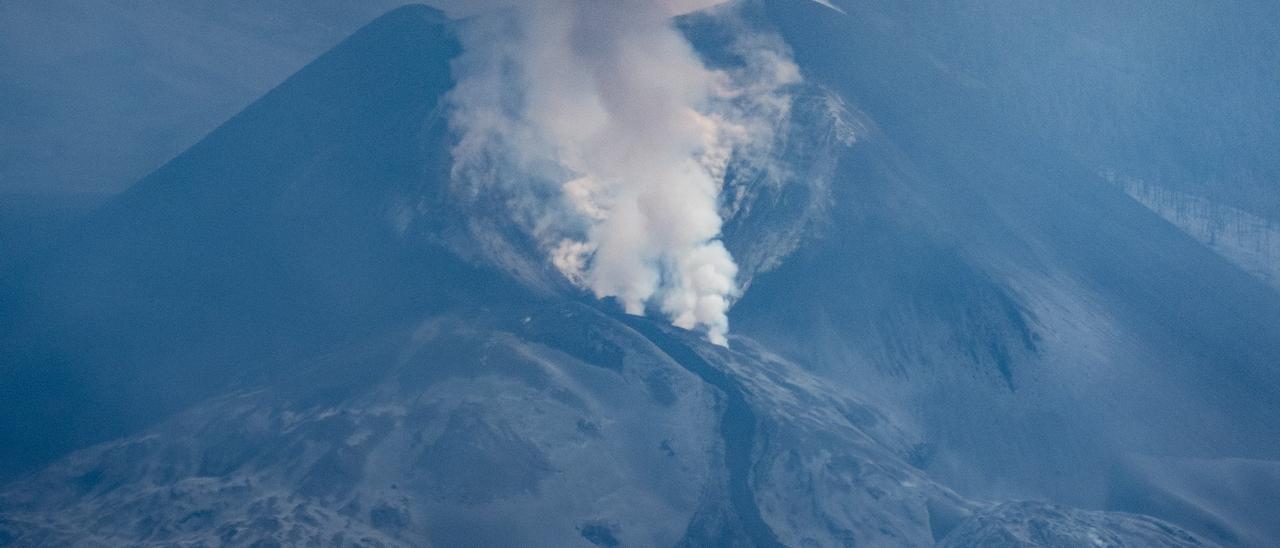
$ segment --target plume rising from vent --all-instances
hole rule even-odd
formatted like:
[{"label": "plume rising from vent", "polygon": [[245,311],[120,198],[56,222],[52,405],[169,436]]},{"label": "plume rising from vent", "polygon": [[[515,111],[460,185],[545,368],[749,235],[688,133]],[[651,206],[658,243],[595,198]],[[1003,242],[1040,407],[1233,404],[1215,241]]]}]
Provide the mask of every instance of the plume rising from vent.
[{"label": "plume rising from vent", "polygon": [[658,309],[680,328],[705,330],[710,341],[725,345],[728,328],[727,310],[739,293],[736,262],[719,239],[723,221],[725,177],[736,161],[761,166],[790,110],[788,90],[801,79],[781,42],[760,36],[741,36],[740,61],[730,68],[708,68],[670,19],[680,8],[657,2],[590,2],[548,0],[509,8],[472,20],[463,37],[465,52],[455,63],[457,86],[450,95],[450,123],[458,139],[453,151],[453,180],[462,194],[499,193],[518,225],[534,238],[561,274],[600,297],[615,297],[630,314],[642,314],[648,309]]}]

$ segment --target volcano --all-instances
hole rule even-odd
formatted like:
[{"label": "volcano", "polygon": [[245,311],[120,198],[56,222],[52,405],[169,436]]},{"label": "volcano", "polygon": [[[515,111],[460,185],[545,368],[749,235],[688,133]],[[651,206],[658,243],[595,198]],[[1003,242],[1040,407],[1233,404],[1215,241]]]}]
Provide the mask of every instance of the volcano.
[{"label": "volcano", "polygon": [[[0,545],[717,546],[1137,546],[1266,545],[1280,537],[1280,291],[1166,219],[1094,166],[1102,154],[1009,121],[1036,108],[1009,104],[998,72],[977,80],[959,68],[971,60],[924,40],[904,40],[917,7],[834,2],[842,9],[782,0],[746,4],[742,17],[775,30],[792,50],[813,97],[797,114],[813,134],[785,152],[812,171],[807,184],[760,191],[749,211],[726,218],[723,242],[744,267],[727,349],[655,318],[630,315],[572,285],[506,216],[500,199],[460,199],[452,179],[448,111],[461,24],[426,6],[406,6],[378,18],[131,188],[26,244],[18,265],[1,270],[0,395]],[[714,23],[691,13],[678,23],[701,54],[714,59],[725,46]]]}]

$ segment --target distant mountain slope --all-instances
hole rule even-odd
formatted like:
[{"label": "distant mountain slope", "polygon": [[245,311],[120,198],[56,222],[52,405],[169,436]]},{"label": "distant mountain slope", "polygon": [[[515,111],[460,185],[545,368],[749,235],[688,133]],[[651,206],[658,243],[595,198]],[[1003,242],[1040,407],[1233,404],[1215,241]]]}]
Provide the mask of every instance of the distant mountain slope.
[{"label": "distant mountain slope", "polygon": [[1280,224],[1232,207],[1216,204],[1206,199],[1163,188],[1136,180],[1126,180],[1119,183],[1129,196],[1245,271],[1280,289]]}]

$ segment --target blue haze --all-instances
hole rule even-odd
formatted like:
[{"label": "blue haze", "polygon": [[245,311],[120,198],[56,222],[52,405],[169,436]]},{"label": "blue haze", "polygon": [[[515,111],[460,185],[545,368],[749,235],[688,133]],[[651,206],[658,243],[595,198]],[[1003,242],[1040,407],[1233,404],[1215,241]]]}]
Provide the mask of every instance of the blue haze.
[{"label": "blue haze", "polygon": [[[743,264],[748,289],[733,310],[730,350],[654,320],[630,317],[568,285],[505,218],[500,196],[462,208],[449,194],[450,136],[440,99],[451,87],[457,25],[425,6],[399,9],[374,21],[120,194],[80,198],[2,195],[0,227],[0,546],[192,542],[447,545],[1074,545],[1096,538],[1119,545],[1270,545],[1280,531],[1280,293],[1130,198],[1109,173],[1187,192],[1273,220],[1280,218],[1276,157],[1278,8],[1268,3],[1089,2],[1063,7],[1013,2],[836,3],[845,15],[805,1],[744,2],[744,23],[780,34],[792,50],[813,97],[838,97],[837,122],[825,110],[800,111],[801,131],[856,121],[857,142],[786,152],[812,176],[760,194],[752,211],[726,222],[726,245]],[[707,59],[732,64],[719,23],[695,13],[680,25]],[[135,160],[103,166],[117,175],[143,171],[164,152],[146,140],[123,144]],[[78,116],[54,111],[42,130],[72,133]],[[773,249],[768,233],[800,232],[796,250]],[[135,81],[141,97],[165,88]]]}]

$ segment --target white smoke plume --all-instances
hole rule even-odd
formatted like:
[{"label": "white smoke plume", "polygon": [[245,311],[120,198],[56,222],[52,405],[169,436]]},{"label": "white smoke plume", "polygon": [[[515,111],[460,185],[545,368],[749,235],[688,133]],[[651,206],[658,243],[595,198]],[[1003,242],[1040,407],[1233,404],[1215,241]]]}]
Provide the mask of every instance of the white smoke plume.
[{"label": "white smoke plume", "polygon": [[672,21],[671,15],[716,2],[686,0],[601,2],[586,0],[547,0],[523,3],[472,19],[463,36],[464,54],[455,62],[456,87],[450,95],[451,125],[459,139],[453,151],[455,185],[471,196],[499,192],[517,222],[542,246],[548,258],[566,277],[600,297],[615,297],[631,315],[656,307],[678,327],[704,329],[710,341],[726,345],[729,306],[739,294],[736,263],[721,241],[722,211],[733,206],[722,195],[731,162],[768,153],[774,130],[789,112],[788,88],[799,82],[799,73],[781,42],[751,38],[741,66],[722,70],[708,68]]}]

